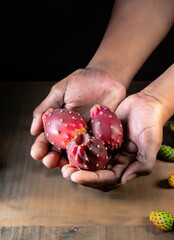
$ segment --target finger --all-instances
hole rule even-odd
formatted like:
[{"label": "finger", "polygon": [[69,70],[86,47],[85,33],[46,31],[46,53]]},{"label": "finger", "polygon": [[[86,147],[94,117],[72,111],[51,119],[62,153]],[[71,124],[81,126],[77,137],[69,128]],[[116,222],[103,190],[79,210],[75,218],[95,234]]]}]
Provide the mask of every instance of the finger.
[{"label": "finger", "polygon": [[157,148],[156,144],[149,144],[152,145],[148,147],[146,144],[142,147],[139,147],[139,151],[137,154],[136,161],[135,161],[129,165],[123,175],[121,180],[122,184],[124,184],[134,179],[139,176],[147,175],[151,173],[155,163],[156,159]]},{"label": "finger", "polygon": [[63,156],[62,156],[58,164],[58,167],[62,170],[63,167],[69,164],[69,163],[68,159]]},{"label": "finger", "polygon": [[69,164],[65,164],[67,165],[62,166],[61,171],[64,178],[69,179],[74,172],[79,171],[76,167],[73,167]]},{"label": "finger", "polygon": [[32,145],[30,153],[33,159],[38,160],[44,159],[42,158],[47,154],[49,146],[50,145],[47,139],[46,138],[44,133],[41,133],[36,139],[33,145]]},{"label": "finger", "polygon": [[33,120],[31,125],[30,132],[33,135],[39,135],[43,128],[42,119],[42,114],[47,110],[50,108],[57,108],[62,106],[63,104],[64,94],[66,87],[66,81],[61,81],[53,86],[47,97],[44,99],[38,107],[36,107],[33,113]]},{"label": "finger", "polygon": [[127,181],[129,181],[139,176],[143,175],[147,175],[151,173],[155,163],[156,159],[157,153],[161,144],[162,138],[162,129],[159,123],[155,124],[154,122],[154,125],[148,124],[146,125],[151,125],[147,127],[141,126],[142,129],[138,135],[138,138],[134,141],[136,141],[137,152],[136,161],[132,162],[125,171],[122,177],[121,181],[124,185]]},{"label": "finger", "polygon": [[121,176],[124,171],[130,163],[136,160],[136,154],[132,153],[128,153],[122,150],[114,156],[112,158],[106,167],[108,169],[110,169],[115,172],[115,176],[116,175],[119,180]]},{"label": "finger", "polygon": [[128,153],[137,153],[138,149],[136,144],[129,139],[125,139],[122,145],[122,148]]},{"label": "finger", "polygon": [[90,171],[81,170],[77,171],[74,171],[71,175],[70,177],[71,181],[76,182],[76,183],[90,187],[100,187],[104,185],[116,185],[117,183],[117,177],[116,177],[114,172],[110,170],[106,170]]},{"label": "finger", "polygon": [[121,183],[124,184],[125,184],[140,176],[146,175],[150,174],[151,170],[146,168],[145,166],[143,167],[141,163],[137,161],[134,162],[130,165],[128,167],[124,173],[121,179]]},{"label": "finger", "polygon": [[30,130],[31,135],[36,136],[41,133],[43,129],[42,116],[43,112],[40,111],[40,106],[36,108],[33,113],[33,117],[31,125]]},{"label": "finger", "polygon": [[[95,189],[106,192],[110,191],[120,186],[120,184],[115,177],[108,177],[108,173],[104,176],[106,172],[105,171],[107,170],[103,170],[103,173],[97,172],[86,171],[80,170],[69,165],[69,164],[62,166],[62,174],[64,178],[69,179],[74,182],[78,184],[80,184],[86,187],[94,188]],[[114,173],[111,172],[111,175],[114,176]],[[100,174],[102,175],[103,179],[101,179]],[[108,172],[110,172],[109,169]],[[105,181],[104,179],[105,177]]]},{"label": "finger", "polygon": [[43,164],[48,168],[53,169],[57,167],[58,167],[59,162],[61,158],[61,153],[56,151],[51,151],[49,152],[48,152],[46,156],[42,159]]}]

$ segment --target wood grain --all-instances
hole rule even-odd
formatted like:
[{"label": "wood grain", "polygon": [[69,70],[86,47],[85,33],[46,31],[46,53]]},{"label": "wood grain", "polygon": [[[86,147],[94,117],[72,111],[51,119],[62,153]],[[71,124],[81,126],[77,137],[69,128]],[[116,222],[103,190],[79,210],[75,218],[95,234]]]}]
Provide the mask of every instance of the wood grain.
[{"label": "wood grain", "polygon": [[[0,123],[0,239],[5,240],[14,239],[31,239],[35,240],[40,239],[67,239],[92,239],[99,240],[106,239],[110,240],[115,239],[121,240],[132,239],[139,240],[164,239],[169,240],[174,238],[173,232],[165,233],[160,231],[152,226],[148,218],[151,211],[160,210],[167,210],[174,214],[173,202],[174,198],[174,189],[169,188],[166,179],[169,173],[174,170],[174,164],[157,160],[155,167],[152,174],[148,176],[140,178],[122,187],[106,193],[78,185],[62,178],[60,171],[58,169],[52,170],[46,169],[40,161],[34,161],[30,156],[30,148],[34,140],[29,131],[32,118],[32,111],[48,93],[53,83],[43,82],[0,82],[0,89],[1,98],[0,105],[1,112]],[[131,86],[130,93],[134,92],[146,85],[148,82],[136,82]],[[173,144],[173,136],[165,133],[165,137],[167,142]]]},{"label": "wood grain", "polygon": [[137,226],[133,227],[127,226],[121,227],[123,226],[110,226],[99,225],[95,226],[82,226],[78,227],[74,226],[73,227],[69,226],[65,227],[46,227],[42,226],[38,227],[34,226],[24,227],[8,227],[0,228],[0,239],[3,240],[11,239],[24,240],[32,240],[30,239],[39,240],[96,240],[104,240],[102,239],[111,240],[146,240],[144,239],[153,240],[173,240],[173,235],[169,232],[164,234],[164,233],[157,229],[155,229],[151,226]]}]

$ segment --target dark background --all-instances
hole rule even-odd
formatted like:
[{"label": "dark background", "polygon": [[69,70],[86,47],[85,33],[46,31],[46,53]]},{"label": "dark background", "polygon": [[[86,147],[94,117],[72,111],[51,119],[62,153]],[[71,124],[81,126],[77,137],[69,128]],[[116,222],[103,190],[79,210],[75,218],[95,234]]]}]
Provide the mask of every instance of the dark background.
[{"label": "dark background", "polygon": [[[0,14],[2,18],[1,23],[1,33],[0,62],[1,66],[0,75],[0,80],[23,81],[30,80],[49,81],[54,80],[58,81],[78,68],[85,67],[95,52],[102,38],[111,14],[112,7],[114,0],[103,1],[97,0],[92,1],[52,0],[46,2],[42,1],[20,0],[21,1],[9,0],[1,0],[0,6],[1,10]],[[174,30],[172,29],[168,35],[143,66],[137,74],[135,80],[152,80],[160,74],[169,66],[173,63],[174,57],[173,42],[174,44]]]}]

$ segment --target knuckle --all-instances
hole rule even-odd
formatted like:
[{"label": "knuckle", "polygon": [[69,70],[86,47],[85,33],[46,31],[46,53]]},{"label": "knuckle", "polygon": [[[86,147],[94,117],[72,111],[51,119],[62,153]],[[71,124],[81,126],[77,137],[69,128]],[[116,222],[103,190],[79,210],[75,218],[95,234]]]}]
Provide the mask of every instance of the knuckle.
[{"label": "knuckle", "polygon": [[144,164],[143,171],[143,175],[150,175],[152,172],[152,170],[154,166],[154,161],[146,161]]}]

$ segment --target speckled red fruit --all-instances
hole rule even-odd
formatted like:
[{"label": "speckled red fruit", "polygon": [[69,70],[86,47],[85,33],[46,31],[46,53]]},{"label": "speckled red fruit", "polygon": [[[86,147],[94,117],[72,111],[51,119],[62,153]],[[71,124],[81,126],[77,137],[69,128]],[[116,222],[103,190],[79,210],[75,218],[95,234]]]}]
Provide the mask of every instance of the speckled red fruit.
[{"label": "speckled red fruit", "polygon": [[87,130],[87,125],[85,121],[80,115],[80,114],[74,111],[69,110],[65,108],[56,109],[50,108],[44,113],[42,118],[44,127],[45,134],[49,142],[56,147],[60,149],[66,149],[66,148],[69,143],[74,137],[76,134],[81,133],[85,133]]},{"label": "speckled red fruit", "polygon": [[89,129],[90,127],[91,133],[92,135],[104,142],[105,146],[109,149],[113,149],[118,148],[120,147],[123,141],[123,128],[122,124],[120,120],[117,116],[115,112],[111,111],[108,107],[97,104],[95,105],[94,105],[90,112]]},{"label": "speckled red fruit", "polygon": [[82,134],[77,134],[74,138],[69,144],[67,148],[67,154],[70,164],[80,169],[93,171],[101,169],[105,169],[104,168],[108,162],[109,161],[106,149],[102,142],[94,137],[86,133]]}]

